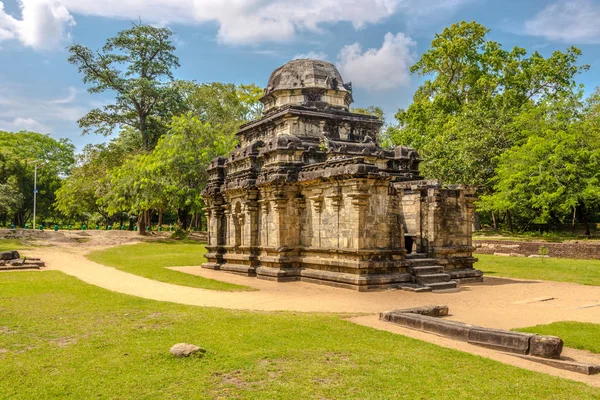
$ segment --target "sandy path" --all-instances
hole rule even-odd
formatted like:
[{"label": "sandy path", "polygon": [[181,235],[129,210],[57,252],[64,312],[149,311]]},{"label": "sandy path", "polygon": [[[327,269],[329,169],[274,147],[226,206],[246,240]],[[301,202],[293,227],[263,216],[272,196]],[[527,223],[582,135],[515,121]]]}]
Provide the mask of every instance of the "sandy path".
[{"label": "sandy path", "polygon": [[59,270],[89,283],[114,291],[150,299],[191,305],[237,309],[269,311],[282,310],[320,312],[376,313],[387,310],[433,304],[444,304],[449,306],[452,319],[485,326],[507,329],[565,320],[573,320],[585,322],[600,322],[600,287],[545,281],[530,281],[487,278],[484,284],[463,285],[459,292],[443,293],[414,293],[394,290],[360,293],[349,290],[300,282],[278,283],[207,270],[197,267],[177,267],[173,269],[218,280],[250,286],[261,290],[250,292],[223,292],[180,286],[156,281],[134,275],[92,262],[84,257],[85,248],[54,248],[36,249],[36,254],[43,258],[49,269]]},{"label": "sandy path", "polygon": [[[508,329],[567,320],[600,323],[600,287],[586,286],[560,282],[513,280],[497,278],[486,278],[483,284],[463,285],[460,291],[447,293],[415,293],[393,290],[363,293],[300,282],[278,283],[207,270],[197,267],[177,267],[171,268],[208,278],[250,286],[260,290],[252,292],[221,292],[180,286],[156,281],[131,274],[87,260],[84,256],[87,249],[81,247],[35,249],[36,254],[45,260],[49,269],[58,270],[78,278],[88,283],[113,291],[149,299],[199,306],[249,310],[272,311],[282,310],[312,312],[377,313],[388,310],[426,305],[443,304],[448,305],[451,313],[450,319],[490,327]],[[377,315],[368,315],[349,319],[353,322],[379,329],[397,333],[490,358],[520,367],[580,381],[600,387],[600,375],[589,377],[548,367],[501,353],[421,332],[414,331],[378,321]],[[581,361],[600,363],[600,356],[574,351],[570,356]],[[563,354],[568,356],[573,350],[567,348]]]}]

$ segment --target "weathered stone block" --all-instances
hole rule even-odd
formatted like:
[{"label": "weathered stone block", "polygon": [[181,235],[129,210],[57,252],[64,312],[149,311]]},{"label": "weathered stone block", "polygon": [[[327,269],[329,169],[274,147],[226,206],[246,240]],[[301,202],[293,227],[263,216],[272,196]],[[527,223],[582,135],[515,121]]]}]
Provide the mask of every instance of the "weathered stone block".
[{"label": "weathered stone block", "polygon": [[535,335],[526,333],[514,332],[479,327],[475,327],[469,330],[468,341],[469,343],[502,351],[521,354],[528,354],[530,339]]},{"label": "weathered stone block", "polygon": [[529,355],[545,358],[555,359],[559,359],[563,348],[563,342],[561,338],[554,336],[548,336],[534,335],[530,340]]}]

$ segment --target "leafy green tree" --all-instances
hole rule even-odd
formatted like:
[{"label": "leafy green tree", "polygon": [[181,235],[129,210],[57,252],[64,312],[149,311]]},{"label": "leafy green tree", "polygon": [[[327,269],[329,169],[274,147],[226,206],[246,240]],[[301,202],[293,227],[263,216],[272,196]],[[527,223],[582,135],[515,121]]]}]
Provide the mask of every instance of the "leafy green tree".
[{"label": "leafy green tree", "polygon": [[524,142],[527,138],[515,123],[515,119],[522,113],[542,102],[572,92],[575,86],[574,76],[588,67],[575,65],[581,52],[572,46],[564,52],[557,51],[547,58],[536,52],[528,56],[525,49],[516,47],[509,51],[503,49],[499,43],[485,39],[489,30],[480,23],[463,21],[447,28],[440,34],[436,34],[431,47],[410,70],[428,78],[416,91],[412,104],[405,110],[399,110],[396,116],[398,124],[389,134],[396,144],[411,145],[419,151],[424,159],[422,172],[426,177],[441,179],[447,182],[478,185],[486,194],[492,190],[492,181],[499,156],[507,150]]},{"label": "leafy green tree", "polygon": [[155,190],[163,197],[162,204],[169,204],[177,213],[180,229],[187,229],[190,215],[201,211],[204,204],[200,195],[201,190],[205,187],[207,178],[206,168],[211,160],[219,155],[224,155],[233,149],[236,140],[231,131],[222,126],[213,127],[208,123],[203,122],[195,115],[180,116],[173,119],[169,133],[162,138],[152,154],[146,161],[151,175],[157,178],[155,182],[158,186]]},{"label": "leafy green tree", "polygon": [[107,224],[111,216],[102,200],[111,190],[109,177],[112,170],[122,165],[129,155],[135,154],[136,150],[140,148],[141,141],[138,133],[131,129],[124,129],[117,138],[112,140],[107,144],[86,145],[78,157],[77,164],[56,193],[56,208],[69,218],[73,218],[85,223],[99,214]]},{"label": "leafy green tree", "polygon": [[591,234],[588,223],[590,211],[597,209],[600,204],[600,133],[598,116],[600,92],[596,92],[584,106],[580,100],[580,96],[570,96],[545,102],[519,117],[522,121],[522,129],[528,134],[525,142],[506,151],[499,159],[493,194],[482,196],[480,207],[490,211],[505,212],[514,217],[525,230],[530,223],[563,222],[570,218],[574,224],[578,215],[585,225],[586,235]]},{"label": "leafy green tree", "polygon": [[117,36],[107,40],[102,50],[95,52],[80,44],[69,46],[69,62],[78,67],[85,83],[90,84],[88,91],[92,93],[111,91],[116,93],[115,103],[91,111],[78,121],[84,133],[93,132],[109,136],[117,127],[129,127],[138,131],[141,136],[143,149],[152,149],[160,137],[166,132],[166,128],[171,116],[181,112],[183,106],[180,93],[173,81],[172,69],[179,67],[178,57],[174,54],[175,48],[171,41],[172,32],[166,28],[159,28],[137,23],[130,29],[119,32]]},{"label": "leafy green tree", "polygon": [[384,112],[380,107],[376,106],[369,106],[365,108],[359,108],[361,107],[351,109],[351,112],[367,115],[377,116],[380,120],[385,121],[385,116]]},{"label": "leafy green tree", "polygon": [[37,213],[41,220],[49,218],[56,220],[59,216],[54,210],[55,194],[62,184],[62,178],[68,175],[74,162],[74,147],[67,138],[56,140],[47,135],[25,131],[15,133],[0,131],[0,218],[9,219],[18,226],[24,226],[27,220],[31,217],[33,209],[34,164],[45,163],[38,169],[37,184],[39,192],[37,198]]}]

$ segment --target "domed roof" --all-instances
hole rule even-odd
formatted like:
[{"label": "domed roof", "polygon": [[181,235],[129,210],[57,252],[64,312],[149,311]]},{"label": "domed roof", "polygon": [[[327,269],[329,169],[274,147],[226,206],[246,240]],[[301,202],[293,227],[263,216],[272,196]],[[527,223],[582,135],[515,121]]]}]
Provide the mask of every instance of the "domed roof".
[{"label": "domed roof", "polygon": [[278,68],[271,74],[265,92],[265,96],[277,90],[313,88],[331,89],[341,91],[347,91],[343,83],[342,77],[334,64],[320,60],[310,59],[297,59],[289,62]]}]

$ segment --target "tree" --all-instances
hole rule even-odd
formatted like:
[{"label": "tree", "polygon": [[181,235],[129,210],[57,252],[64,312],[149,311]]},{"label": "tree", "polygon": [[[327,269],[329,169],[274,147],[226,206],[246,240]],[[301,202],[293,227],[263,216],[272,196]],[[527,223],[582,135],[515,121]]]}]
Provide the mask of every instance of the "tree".
[{"label": "tree", "polygon": [[236,143],[236,139],[232,131],[228,130],[226,126],[213,126],[209,123],[203,122],[196,115],[187,115],[174,118],[171,124],[169,133],[162,138],[150,157],[146,160],[146,166],[152,176],[157,177],[154,183],[159,186],[154,190],[163,197],[161,201],[157,199],[157,203],[167,204],[177,212],[178,222],[181,229],[187,229],[191,213],[201,212],[204,205],[200,193],[206,184],[207,178],[206,170],[209,163],[215,157],[229,153]]},{"label": "tree", "polygon": [[447,27],[441,34],[436,34],[431,47],[411,69],[413,73],[430,77],[416,91],[412,104],[405,110],[399,110],[396,116],[398,124],[389,134],[396,144],[410,145],[418,149],[425,161],[422,165],[422,172],[426,177],[441,179],[451,183],[465,183],[479,186],[486,193],[491,192],[498,157],[505,151],[524,142],[527,138],[514,122],[519,115],[540,103],[573,91],[575,75],[588,67],[575,65],[581,52],[572,46],[564,52],[557,51],[547,58],[536,52],[528,56],[525,49],[517,47],[508,52],[497,42],[486,40],[487,28],[475,22],[462,22]]},{"label": "tree", "polygon": [[122,31],[115,37],[108,39],[101,51],[94,52],[78,43],[69,47],[69,62],[75,65],[84,76],[84,82],[90,84],[89,93],[112,91],[116,93],[115,103],[98,109],[94,109],[78,121],[84,133],[93,132],[109,136],[118,127],[131,127],[141,134],[143,149],[150,150],[164,133],[171,116],[177,114],[183,108],[179,91],[173,83],[172,69],[179,67],[179,59],[174,55],[175,48],[170,40],[172,33],[168,28],[158,28],[140,23],[134,25],[131,29]]},{"label": "tree", "polygon": [[16,226],[23,226],[32,214],[33,202],[34,172],[34,165],[36,161],[43,160],[45,165],[38,169],[37,184],[39,192],[37,199],[37,212],[41,220],[48,218],[58,218],[53,205],[55,201],[55,193],[62,184],[62,178],[68,175],[74,162],[74,145],[67,139],[56,140],[47,135],[25,131],[16,133],[0,131],[0,217],[5,220],[10,219]]},{"label": "tree", "polygon": [[588,213],[600,206],[600,133],[598,115],[600,100],[600,91],[597,90],[584,106],[579,96],[567,96],[563,98],[545,102],[521,116],[523,130],[527,132],[527,139],[522,145],[511,148],[500,157],[495,182],[494,193],[482,197],[480,207],[486,210],[500,212],[508,212],[517,217],[521,226],[525,228],[531,223],[562,222],[569,218],[574,225],[577,215],[585,223],[586,235],[590,234]]},{"label": "tree", "polygon": [[120,134],[118,138],[111,140],[108,144],[86,145],[78,157],[77,164],[56,193],[55,207],[67,217],[78,219],[84,224],[98,215],[108,223],[111,215],[102,200],[111,190],[109,177],[112,170],[122,165],[128,156],[134,154],[140,147],[141,141],[138,133],[131,129],[124,129]]},{"label": "tree", "polygon": [[362,108],[352,108],[350,112],[357,113],[366,115],[370,115],[378,117],[381,121],[385,121],[385,116],[384,112],[380,107],[376,106],[368,106],[370,107]]}]

